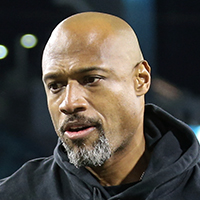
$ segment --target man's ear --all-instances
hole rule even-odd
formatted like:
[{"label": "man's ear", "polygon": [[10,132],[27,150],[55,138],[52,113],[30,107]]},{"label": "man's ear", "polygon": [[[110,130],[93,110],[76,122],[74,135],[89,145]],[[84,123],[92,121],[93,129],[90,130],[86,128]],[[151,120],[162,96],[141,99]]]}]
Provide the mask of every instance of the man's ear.
[{"label": "man's ear", "polygon": [[143,61],[136,66],[134,71],[135,71],[134,75],[135,75],[134,81],[135,80],[134,84],[135,90],[137,95],[140,96],[146,94],[150,87],[151,79],[151,74],[150,76],[151,69],[147,61],[143,60],[145,61]]}]

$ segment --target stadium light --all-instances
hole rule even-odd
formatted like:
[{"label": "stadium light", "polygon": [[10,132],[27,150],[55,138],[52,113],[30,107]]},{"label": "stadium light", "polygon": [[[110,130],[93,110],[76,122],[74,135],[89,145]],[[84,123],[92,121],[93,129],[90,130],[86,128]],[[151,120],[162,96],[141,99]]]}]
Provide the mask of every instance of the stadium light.
[{"label": "stadium light", "polygon": [[6,46],[2,45],[0,45],[0,59],[2,59],[6,58],[6,57],[8,54],[8,50]]},{"label": "stadium light", "polygon": [[35,47],[37,45],[37,41],[38,41],[36,36],[32,34],[26,34],[22,36],[20,40],[20,44],[25,48],[29,49]]}]

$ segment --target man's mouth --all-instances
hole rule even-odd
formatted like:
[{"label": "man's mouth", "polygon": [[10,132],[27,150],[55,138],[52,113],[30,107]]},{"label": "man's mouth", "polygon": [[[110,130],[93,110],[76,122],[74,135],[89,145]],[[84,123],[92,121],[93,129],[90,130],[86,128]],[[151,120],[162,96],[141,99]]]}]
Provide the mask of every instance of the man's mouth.
[{"label": "man's mouth", "polygon": [[76,132],[84,130],[90,127],[91,126],[71,126],[73,127],[69,127],[68,130],[68,131],[72,132]]},{"label": "man's mouth", "polygon": [[75,124],[74,124],[72,124],[67,126],[64,132],[64,136],[65,134],[69,139],[73,140],[77,139],[81,139],[88,136],[95,128],[96,130],[96,127],[92,125]]}]

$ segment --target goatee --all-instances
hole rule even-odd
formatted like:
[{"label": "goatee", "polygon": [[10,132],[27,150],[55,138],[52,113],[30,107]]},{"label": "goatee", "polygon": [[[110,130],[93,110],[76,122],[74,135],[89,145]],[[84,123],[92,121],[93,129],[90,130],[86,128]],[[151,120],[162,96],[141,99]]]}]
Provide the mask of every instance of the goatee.
[{"label": "goatee", "polygon": [[68,141],[61,137],[60,138],[65,149],[70,163],[71,163],[78,168],[80,167],[91,166],[89,167],[96,166],[100,166],[104,164],[106,160],[110,158],[111,156],[111,150],[109,142],[105,135],[101,121],[90,118],[86,118],[86,117],[75,114],[67,119],[65,121],[61,127],[59,131],[60,135],[63,135],[65,130],[66,125],[71,122],[75,122],[83,124],[90,124],[95,125],[96,129],[98,132],[98,139],[93,142],[93,144],[89,145],[84,144],[84,138],[82,141],[81,139],[73,141],[73,145],[72,146],[67,144],[69,142]]},{"label": "goatee", "polygon": [[101,135],[97,141],[91,146],[93,147],[88,148],[84,145],[79,146],[77,151],[76,152],[73,148],[69,148],[64,142],[62,143],[67,153],[70,164],[71,162],[75,167],[79,168],[80,167],[91,166],[89,167],[99,166],[103,165],[107,159],[109,159],[111,155],[111,148],[110,148],[108,140],[106,139],[104,135]]}]

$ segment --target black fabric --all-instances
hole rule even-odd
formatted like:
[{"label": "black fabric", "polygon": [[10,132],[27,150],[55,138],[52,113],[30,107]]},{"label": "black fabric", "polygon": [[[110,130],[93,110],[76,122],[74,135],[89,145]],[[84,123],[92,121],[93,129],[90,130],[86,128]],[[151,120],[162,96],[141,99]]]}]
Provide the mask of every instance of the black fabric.
[{"label": "black fabric", "polygon": [[0,181],[0,200],[67,200],[116,200],[118,199],[131,200],[200,200],[200,168],[199,161],[200,157],[199,144],[194,134],[188,126],[182,122],[176,119],[155,105],[147,105],[145,109],[145,135],[148,148],[152,151],[152,156],[150,162],[142,180],[113,196],[108,193],[98,182],[92,174],[84,168],[77,169],[73,165],[69,163],[66,155],[59,141],[54,151],[54,155],[50,157],[33,160],[26,163],[14,174]]},{"label": "black fabric", "polygon": [[121,184],[123,185],[111,186],[104,186],[105,190],[111,195],[109,196],[114,196],[120,193],[121,193],[130,187],[131,187],[139,182],[133,182],[135,183]]}]

